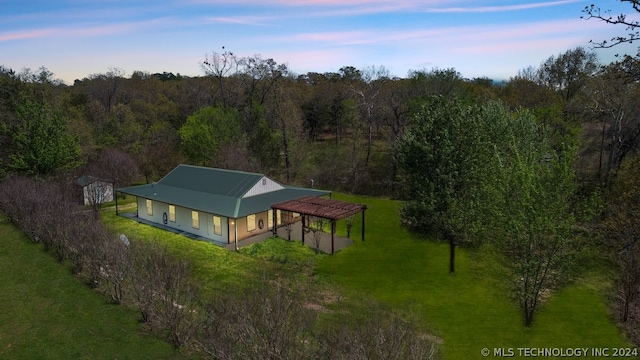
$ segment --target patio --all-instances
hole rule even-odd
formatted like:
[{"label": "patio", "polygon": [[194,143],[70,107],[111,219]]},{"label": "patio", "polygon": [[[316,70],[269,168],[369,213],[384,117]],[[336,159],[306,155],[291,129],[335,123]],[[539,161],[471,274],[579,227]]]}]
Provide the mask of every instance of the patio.
[{"label": "patio", "polygon": [[[272,232],[265,233],[256,235],[238,242],[238,246],[239,248],[248,246],[254,243],[263,241],[273,236]],[[322,233],[319,244],[319,249],[327,254],[331,254],[331,233]],[[291,241],[297,242],[301,242],[302,236],[302,222],[298,221],[291,225]],[[339,237],[334,235],[334,251],[337,252],[351,245],[354,242],[348,238]],[[315,241],[311,232],[305,234],[305,239],[304,244],[313,248],[316,248]],[[277,236],[284,239],[288,239],[286,227],[282,226],[277,229]],[[228,249],[235,250],[235,242],[224,246]]]}]

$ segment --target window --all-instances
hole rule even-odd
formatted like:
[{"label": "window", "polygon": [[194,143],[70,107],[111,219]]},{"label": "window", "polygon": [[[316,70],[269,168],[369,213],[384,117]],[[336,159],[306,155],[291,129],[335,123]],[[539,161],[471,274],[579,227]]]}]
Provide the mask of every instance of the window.
[{"label": "window", "polygon": [[267,227],[268,229],[272,229],[273,225],[273,210],[269,210],[268,213]]},{"label": "window", "polygon": [[251,231],[255,230],[256,226],[256,215],[254,214],[247,216],[247,231]]},{"label": "window", "polygon": [[217,216],[213,216],[213,228],[214,234],[219,236],[222,235],[221,218]]},{"label": "window", "polygon": [[199,229],[199,215],[197,211],[192,211],[192,227],[196,229]]},{"label": "window", "polygon": [[175,206],[173,205],[169,205],[169,221],[174,222],[176,221],[175,210]]},{"label": "window", "polygon": [[281,211],[282,210],[278,209],[276,211],[276,224],[279,225],[277,226],[282,225],[282,216]]},{"label": "window", "polygon": [[152,200],[148,199],[146,199],[146,209],[147,215],[152,216],[153,216],[153,207]]}]

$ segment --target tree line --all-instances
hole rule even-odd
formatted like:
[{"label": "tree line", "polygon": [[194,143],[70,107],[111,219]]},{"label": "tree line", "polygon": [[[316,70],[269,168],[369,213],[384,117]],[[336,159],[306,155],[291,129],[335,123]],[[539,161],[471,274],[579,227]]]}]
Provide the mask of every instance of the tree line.
[{"label": "tree line", "polygon": [[95,162],[101,151],[115,149],[132,158],[146,183],[156,180],[178,164],[186,163],[267,173],[286,183],[308,184],[311,178],[318,186],[355,193],[401,197],[398,165],[393,153],[394,146],[408,128],[411,115],[421,102],[433,95],[452,96],[477,104],[498,100],[514,111],[521,108],[530,110],[539,122],[547,126],[556,144],[575,144],[579,147],[577,169],[581,176],[607,181],[637,144],[637,58],[629,57],[607,65],[599,64],[594,53],[577,47],[548,59],[537,67],[526,68],[507,81],[495,82],[487,78],[465,79],[454,69],[426,69],[411,71],[406,78],[391,77],[383,65],[361,69],[345,66],[336,73],[292,74],[285,65],[256,55],[239,59],[231,52],[209,54],[202,63],[205,76],[192,78],[135,72],[128,78],[122,70],[112,69],[103,74],[92,74],[68,87],[56,79],[47,69],[15,71],[0,66],[0,113],[3,119],[0,131],[4,146],[0,153],[2,174],[19,173],[47,176]]}]

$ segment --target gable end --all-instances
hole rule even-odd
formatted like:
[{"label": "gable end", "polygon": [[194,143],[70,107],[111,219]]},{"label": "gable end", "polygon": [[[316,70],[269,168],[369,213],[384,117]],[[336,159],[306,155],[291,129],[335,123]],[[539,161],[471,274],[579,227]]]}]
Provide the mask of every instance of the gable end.
[{"label": "gable end", "polygon": [[266,193],[270,192],[284,189],[285,187],[275,181],[270,179],[265,176],[263,176],[260,180],[255,183],[252,188],[247,191],[241,198],[245,198]]}]

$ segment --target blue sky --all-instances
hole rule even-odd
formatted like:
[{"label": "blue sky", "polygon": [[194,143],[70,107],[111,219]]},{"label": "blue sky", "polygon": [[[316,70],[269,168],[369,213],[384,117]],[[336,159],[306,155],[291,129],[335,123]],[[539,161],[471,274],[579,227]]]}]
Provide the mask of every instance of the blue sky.
[{"label": "blue sky", "polygon": [[[624,28],[580,19],[582,9],[593,2],[571,0],[247,0],[2,0],[0,16],[0,65],[14,69],[45,67],[69,84],[90,74],[105,73],[111,68],[123,69],[128,76],[134,71],[179,73],[190,76],[204,75],[200,65],[208,53],[229,50],[240,56],[260,55],[288,65],[295,73],[338,71],[343,65],[362,69],[371,66],[385,66],[392,75],[403,77],[411,70],[454,68],[467,78],[485,76],[496,79],[507,79],[528,66],[537,66],[547,58],[578,46],[589,47],[589,40],[603,40],[626,33]],[[596,0],[596,6],[637,17],[629,6],[614,0]],[[607,51],[596,51],[603,62],[610,62],[614,53],[636,54],[636,44]]]}]

